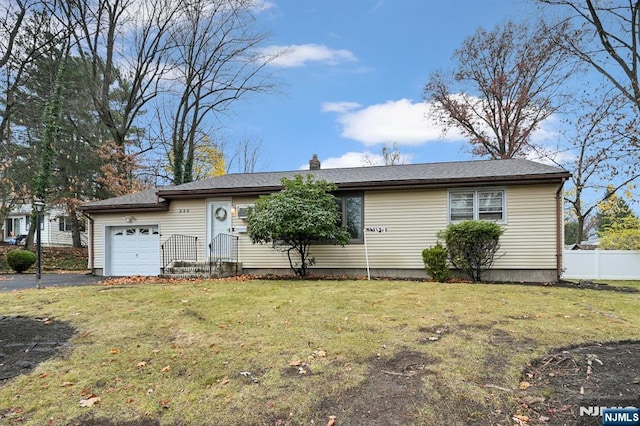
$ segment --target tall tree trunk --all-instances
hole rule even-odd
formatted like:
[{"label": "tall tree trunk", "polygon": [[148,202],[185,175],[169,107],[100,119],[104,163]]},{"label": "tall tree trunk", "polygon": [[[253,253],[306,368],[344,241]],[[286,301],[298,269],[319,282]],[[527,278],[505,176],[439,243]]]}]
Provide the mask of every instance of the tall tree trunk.
[{"label": "tall tree trunk", "polygon": [[575,243],[578,244],[582,243],[584,232],[584,227],[585,219],[582,215],[577,218],[577,220],[576,239]]},{"label": "tall tree trunk", "polygon": [[81,237],[80,224],[77,213],[75,207],[70,210],[69,215],[71,221],[72,241],[73,247],[77,248],[82,247]]}]

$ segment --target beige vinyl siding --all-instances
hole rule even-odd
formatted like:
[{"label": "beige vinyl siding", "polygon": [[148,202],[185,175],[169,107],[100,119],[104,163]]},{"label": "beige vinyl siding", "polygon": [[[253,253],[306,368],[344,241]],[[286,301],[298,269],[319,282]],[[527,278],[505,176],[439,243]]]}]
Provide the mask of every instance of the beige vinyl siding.
[{"label": "beige vinyl siding", "polygon": [[131,216],[135,218],[131,225],[159,225],[160,239],[161,244],[174,234],[180,234],[198,237],[198,257],[205,260],[206,236],[206,201],[202,199],[194,200],[175,200],[171,202],[169,212],[164,211],[144,213],[143,212],[98,214],[93,216],[94,220],[94,268],[104,268],[104,249],[105,243],[104,239],[105,227],[110,226],[125,226],[129,224],[122,217]]},{"label": "beige vinyl siding", "polygon": [[[437,233],[448,226],[448,190],[444,188],[428,190],[367,191],[364,195],[364,227],[386,227],[387,233],[366,232],[370,268],[413,269],[424,269],[421,251],[437,242]],[[496,261],[495,269],[556,269],[556,208],[555,195],[558,184],[546,185],[528,185],[496,188],[505,189],[507,222],[504,226],[505,232],[501,239],[500,258]],[[95,240],[95,268],[104,268],[104,226],[127,225],[123,216],[135,216],[135,225],[158,224],[162,243],[173,234],[183,234],[198,237],[199,259],[206,260],[207,226],[206,207],[210,199],[171,200],[169,212],[95,214],[94,218]],[[235,197],[232,201],[234,234],[239,237],[239,259],[244,268],[289,268],[286,254],[274,250],[268,245],[252,244],[247,233],[240,233],[238,228],[247,226],[247,222],[237,217],[235,205],[255,203],[256,197]],[[366,268],[365,245],[360,243],[342,247],[330,245],[314,245],[311,250],[318,268]]]},{"label": "beige vinyl siding", "polygon": [[[247,233],[239,233],[234,233],[239,237],[238,244],[238,254],[239,260],[242,264],[243,268],[288,268],[289,264],[285,253],[277,252],[268,245],[253,244],[249,238]],[[247,221],[237,218],[236,207],[239,204],[253,204],[258,197],[235,197],[233,200],[233,208],[234,212],[233,219],[233,227],[236,228],[240,226],[247,226]]]},{"label": "beige vinyl siding", "polygon": [[[364,197],[364,227],[387,227],[387,232],[381,233],[366,232],[369,263],[372,268],[423,268],[421,250],[436,243],[436,232],[446,226],[446,217],[447,194],[446,190],[428,191],[412,191],[401,191],[367,192]],[[328,245],[314,245],[311,249],[311,255],[316,258],[316,266],[320,268],[366,268],[365,244],[351,244],[344,247]],[[288,262],[285,255],[276,252],[269,246],[253,245],[245,234],[240,238],[239,256],[245,268],[288,268]],[[251,203],[252,199],[234,199],[234,204]]]},{"label": "beige vinyl siding", "polygon": [[558,184],[550,185],[515,186],[507,188],[507,223],[504,227],[505,231],[501,239],[501,258],[496,261],[495,268],[512,269],[556,269],[556,239],[556,193]]},{"label": "beige vinyl siding", "polygon": [[[448,189],[433,190],[415,190],[368,192],[364,195],[364,227],[386,227],[387,233],[366,232],[370,268],[424,269],[421,253],[423,249],[434,245],[437,240],[437,233],[448,226]],[[495,265],[495,269],[556,269],[556,212],[555,193],[558,185],[496,187],[505,190],[507,210],[507,223],[503,225],[505,231],[501,239],[501,248]],[[325,245],[312,246],[311,253],[316,259],[316,266],[320,268],[364,268],[366,264],[364,244],[351,244],[344,247]],[[240,234],[239,256],[245,268],[288,268],[286,255],[274,251],[271,247],[252,244],[246,234]],[[234,205],[254,202],[254,198],[234,199]],[[234,226],[247,224],[234,218]]]}]

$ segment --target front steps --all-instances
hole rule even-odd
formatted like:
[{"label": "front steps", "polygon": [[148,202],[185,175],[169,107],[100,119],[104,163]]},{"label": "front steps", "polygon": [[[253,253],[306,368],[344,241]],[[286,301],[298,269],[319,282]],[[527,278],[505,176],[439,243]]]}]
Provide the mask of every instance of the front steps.
[{"label": "front steps", "polygon": [[219,278],[233,276],[240,274],[242,269],[241,264],[233,262],[223,261],[212,264],[205,262],[174,262],[163,270],[159,277],[166,278],[186,279],[197,278]]}]

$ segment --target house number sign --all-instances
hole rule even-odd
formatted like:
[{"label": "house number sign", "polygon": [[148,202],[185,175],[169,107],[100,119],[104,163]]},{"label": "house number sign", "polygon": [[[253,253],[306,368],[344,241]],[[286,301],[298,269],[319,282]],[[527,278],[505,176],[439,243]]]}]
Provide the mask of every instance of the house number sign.
[{"label": "house number sign", "polygon": [[364,240],[364,244],[366,264],[367,274],[368,280],[371,280],[370,270],[367,239],[366,234],[367,232],[378,233],[386,233],[389,229],[385,226],[372,226],[368,227],[365,227]]},{"label": "house number sign", "polygon": [[367,227],[364,229],[368,232],[372,232],[383,233],[388,231],[388,228],[386,227]]}]

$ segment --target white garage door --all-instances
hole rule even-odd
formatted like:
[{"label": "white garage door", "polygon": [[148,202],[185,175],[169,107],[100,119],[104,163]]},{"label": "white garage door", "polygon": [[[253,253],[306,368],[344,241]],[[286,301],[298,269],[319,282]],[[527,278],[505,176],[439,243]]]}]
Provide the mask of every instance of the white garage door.
[{"label": "white garage door", "polygon": [[160,238],[157,226],[150,226],[125,226],[111,227],[109,233],[110,237],[108,253],[110,260],[110,269],[107,273],[113,276],[148,275],[158,275],[160,270],[160,258],[159,254],[160,246]]}]

